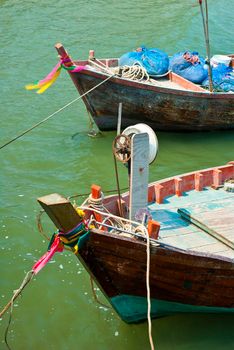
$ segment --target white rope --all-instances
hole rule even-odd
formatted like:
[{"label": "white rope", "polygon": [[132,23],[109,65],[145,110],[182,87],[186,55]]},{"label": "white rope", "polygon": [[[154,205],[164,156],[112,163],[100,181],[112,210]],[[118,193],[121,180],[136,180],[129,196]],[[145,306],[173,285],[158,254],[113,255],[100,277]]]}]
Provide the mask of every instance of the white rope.
[{"label": "white rope", "polygon": [[154,345],[152,337],[152,332],[151,313],[151,308],[150,289],[150,240],[148,231],[145,229],[147,240],[147,248],[146,253],[147,251],[147,260],[146,279],[147,297],[147,313],[148,327],[149,343],[150,341],[151,350],[154,350]]},{"label": "white rope", "polygon": [[85,96],[110,79],[114,76],[116,75],[114,74],[113,74],[109,76],[104,80],[99,83],[92,88],[70,102],[42,120],[30,128],[26,130],[17,136],[12,139],[1,146],[0,145],[0,149],[4,148],[6,146],[16,140],[20,138],[32,130],[48,120],[57,114],[62,111],[66,108],[71,105],[75,102],[79,100],[83,97]]},{"label": "white rope", "polygon": [[101,215],[105,215],[115,219],[118,220],[124,221],[139,226],[139,222],[134,221],[124,218],[117,216],[108,212],[109,213],[105,213],[102,211],[98,210],[94,208],[89,207],[81,205],[80,207],[79,205],[79,209],[85,210],[88,211],[94,211],[99,214]]},{"label": "white rope", "polygon": [[89,60],[89,63],[110,74],[114,72],[117,75],[127,79],[140,81],[144,79],[144,81],[148,81],[150,80],[149,75],[146,70],[142,65],[138,64],[134,64],[131,66],[126,65],[122,66],[114,67],[108,67],[104,65],[104,63],[99,60],[95,58],[96,59]]},{"label": "white rope", "polygon": [[137,81],[142,81],[144,78],[144,82],[146,82],[150,80],[149,75],[144,67],[138,64],[135,64],[131,66],[127,66],[127,65],[114,68],[113,70],[115,73],[123,78],[124,78]]},{"label": "white rope", "polygon": [[[85,201],[82,205],[83,206],[87,203],[89,207],[93,208],[96,212],[98,211],[101,213],[105,212],[105,215],[107,215],[103,222],[109,221],[114,227],[114,223],[110,220],[110,213],[108,209],[104,206],[103,202],[104,196],[102,192],[101,196],[102,197],[98,199],[94,199],[91,194]],[[118,218],[120,217],[116,217],[115,220],[116,223],[121,227],[123,227],[122,221]],[[101,230],[101,227],[100,228]]]},{"label": "white rope", "polygon": [[[146,270],[146,278],[147,300],[147,312],[148,330],[149,340],[151,348],[151,350],[152,350],[156,349],[154,347],[152,335],[151,311],[150,287],[150,239],[148,231],[144,225],[139,225],[139,222],[137,222],[124,218],[116,216],[108,212],[108,213],[103,212],[95,208],[93,208],[87,207],[83,205],[79,207],[80,209],[85,210],[93,211],[97,213],[102,215],[107,216],[103,221],[102,223],[98,223],[104,226],[109,227],[109,225],[105,225],[105,223],[110,217],[119,221],[121,220],[130,223],[130,227],[131,229],[132,225],[137,225],[136,229],[142,228],[144,232],[146,237],[147,242],[146,247],[147,258],[146,265],[147,265]],[[128,231],[126,232],[123,228],[122,231],[128,233],[132,234],[134,233]]]},{"label": "white rope", "polygon": [[146,273],[146,279],[147,299],[147,313],[148,329],[149,343],[150,341],[151,350],[155,350],[152,336],[152,332],[151,313],[151,307],[150,288],[150,239],[148,231],[144,225],[143,224],[137,227],[140,229],[144,229],[143,230],[146,236],[147,242],[146,249],[147,259],[146,266],[147,264]]},{"label": "white rope", "polygon": [[113,71],[103,63],[99,60],[95,58],[95,59],[90,60],[88,61],[90,64],[95,66],[109,74],[113,74]]},{"label": "white rope", "polygon": [[88,203],[91,205],[96,206],[94,205],[98,206],[102,206],[103,201],[104,197],[104,195],[101,191],[101,197],[96,199],[95,197],[94,199],[91,193],[88,198]]}]

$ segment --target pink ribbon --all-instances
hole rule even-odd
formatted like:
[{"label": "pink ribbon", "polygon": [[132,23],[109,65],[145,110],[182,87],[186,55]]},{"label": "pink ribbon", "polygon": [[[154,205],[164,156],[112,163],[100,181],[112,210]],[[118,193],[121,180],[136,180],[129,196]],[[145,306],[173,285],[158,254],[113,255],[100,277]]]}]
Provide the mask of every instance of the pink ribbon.
[{"label": "pink ribbon", "polygon": [[39,81],[39,85],[40,84],[44,83],[52,79],[54,75],[60,67],[61,66],[61,62],[58,62],[56,65],[48,75],[43,79]]},{"label": "pink ribbon", "polygon": [[72,70],[70,71],[72,72],[79,72],[86,68],[86,66],[77,66]]},{"label": "pink ribbon", "polygon": [[56,252],[62,252],[64,248],[63,244],[61,244],[60,238],[57,236],[56,236],[53,243],[52,244],[49,251],[46,252],[36,263],[33,267],[32,269],[35,275],[48,263]]}]

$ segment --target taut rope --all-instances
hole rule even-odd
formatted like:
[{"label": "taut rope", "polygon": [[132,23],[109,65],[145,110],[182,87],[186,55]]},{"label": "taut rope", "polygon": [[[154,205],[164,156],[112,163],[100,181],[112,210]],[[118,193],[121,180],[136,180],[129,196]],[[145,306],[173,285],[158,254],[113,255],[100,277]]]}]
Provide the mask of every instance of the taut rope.
[{"label": "taut rope", "polygon": [[[204,13],[202,1],[203,0],[199,0],[200,9],[202,18],[204,34],[205,38],[206,49],[207,55],[208,70],[209,84],[209,89],[211,93],[213,91],[212,72],[210,65],[210,47],[209,40],[208,21],[208,9],[207,0],[205,0],[205,16]],[[206,19],[205,17],[206,15]]]},{"label": "taut rope", "polygon": [[154,345],[152,335],[152,331],[151,314],[151,309],[150,290],[150,241],[149,234],[146,228],[144,226],[145,235],[146,233],[147,243],[147,250],[146,248],[147,256],[147,260],[146,279],[147,297],[147,311],[148,329],[148,333],[151,350],[154,350]]},{"label": "taut rope", "polygon": [[0,319],[6,311],[12,306],[16,298],[20,295],[22,291],[25,287],[32,279],[34,275],[34,273],[32,270],[28,272],[27,273],[19,288],[20,289],[15,290],[12,298],[11,299],[3,309],[0,313]]},{"label": "taut rope", "polygon": [[0,319],[4,315],[9,308],[10,308],[10,314],[8,324],[5,331],[5,338],[4,336],[5,343],[8,349],[11,350],[10,346],[9,346],[7,338],[8,334],[8,331],[11,323],[13,310],[13,306],[14,302],[21,293],[26,286],[32,279],[34,275],[34,271],[32,270],[31,270],[27,272],[27,273],[19,288],[20,289],[15,290],[13,295],[11,299],[2,310],[0,313]]},{"label": "taut rope", "polygon": [[68,103],[67,104],[56,111],[39,122],[34,125],[30,128],[26,130],[17,136],[13,138],[1,146],[0,145],[0,149],[1,149],[20,138],[26,134],[42,124],[57,114],[62,111],[66,108],[71,105],[75,102],[79,100],[86,95],[94,90],[98,87],[103,84],[110,79],[116,75],[117,74],[112,74],[95,86],[78,97]]}]

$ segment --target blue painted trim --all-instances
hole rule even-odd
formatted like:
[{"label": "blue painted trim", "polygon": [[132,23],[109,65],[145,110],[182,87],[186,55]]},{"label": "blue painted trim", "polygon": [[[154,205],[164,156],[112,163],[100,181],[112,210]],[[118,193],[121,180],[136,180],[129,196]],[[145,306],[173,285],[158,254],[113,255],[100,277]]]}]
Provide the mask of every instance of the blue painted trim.
[{"label": "blue painted trim", "polygon": [[[128,295],[120,295],[114,297],[110,299],[112,305],[123,321],[130,323],[137,323],[143,321],[147,319],[147,299],[143,297],[134,296]],[[156,318],[171,315],[178,313],[234,313],[234,308],[215,307],[201,306],[197,306],[161,300],[151,299],[151,317]]]}]

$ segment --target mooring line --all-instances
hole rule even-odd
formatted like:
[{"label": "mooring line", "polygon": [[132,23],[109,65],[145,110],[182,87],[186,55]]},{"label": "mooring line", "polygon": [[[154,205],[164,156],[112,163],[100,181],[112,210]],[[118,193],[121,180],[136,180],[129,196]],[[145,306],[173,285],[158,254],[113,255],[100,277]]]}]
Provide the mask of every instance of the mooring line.
[{"label": "mooring line", "polygon": [[10,314],[7,326],[5,331],[4,338],[5,343],[8,349],[8,350],[12,350],[9,344],[8,343],[8,338],[7,340],[8,334],[8,333],[10,326],[12,318],[13,308],[13,304],[12,302],[11,307]]},{"label": "mooring line", "polygon": [[57,114],[62,111],[66,108],[71,105],[75,102],[79,100],[86,95],[94,90],[98,87],[103,84],[110,79],[116,75],[117,74],[114,74],[109,76],[104,80],[102,81],[98,84],[78,97],[71,101],[61,108],[45,118],[20,134],[17,136],[13,138],[1,146],[0,145],[0,149],[1,149],[20,138],[26,134],[42,124]]},{"label": "mooring line", "polygon": [[32,279],[34,275],[34,271],[30,270],[31,271],[28,271],[19,288],[20,289],[15,290],[12,298],[11,299],[1,311],[0,314],[0,318],[2,318],[2,317],[9,308],[10,307],[11,307],[16,299],[21,293],[22,291],[25,287]]},{"label": "mooring line", "polygon": [[10,313],[9,317],[8,324],[5,331],[4,338],[5,343],[8,349],[8,350],[12,350],[11,349],[8,343],[7,336],[8,338],[8,333],[12,319],[13,309],[14,302],[21,294],[21,293],[26,286],[32,279],[34,277],[34,273],[31,269],[30,271],[28,271],[21,284],[19,288],[20,289],[15,290],[13,295],[11,299],[1,311],[0,314],[0,319],[6,313],[9,308],[10,308]]},{"label": "mooring line", "polygon": [[94,284],[92,276],[90,276],[90,280],[92,293],[95,301],[103,307],[109,309],[110,309],[110,306],[107,305],[99,301],[99,300],[95,291]]},{"label": "mooring line", "polygon": [[145,232],[147,241],[146,249],[147,259],[146,278],[147,299],[147,312],[148,330],[148,335],[151,348],[151,350],[155,350],[154,346],[152,334],[152,330],[151,313],[151,305],[150,286],[150,239],[148,231],[145,228]]}]

